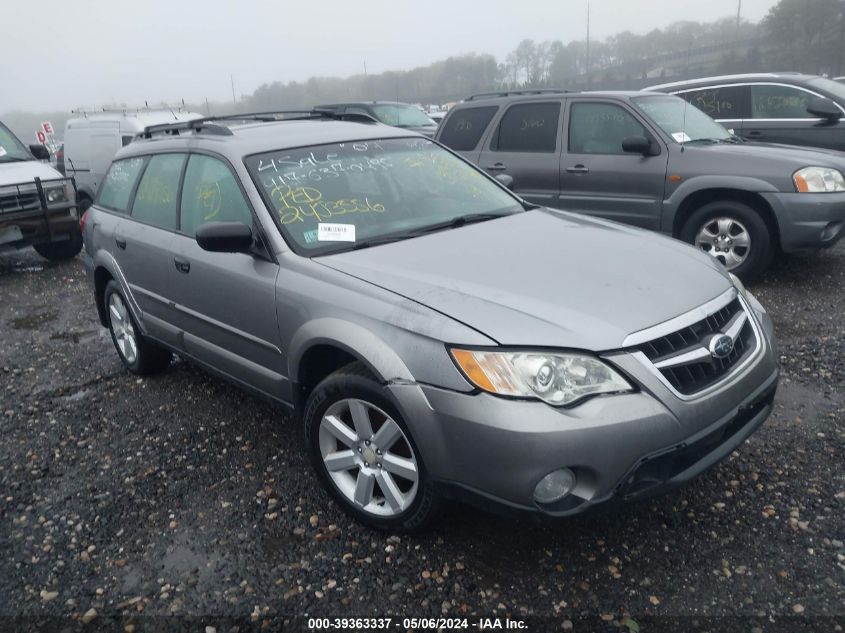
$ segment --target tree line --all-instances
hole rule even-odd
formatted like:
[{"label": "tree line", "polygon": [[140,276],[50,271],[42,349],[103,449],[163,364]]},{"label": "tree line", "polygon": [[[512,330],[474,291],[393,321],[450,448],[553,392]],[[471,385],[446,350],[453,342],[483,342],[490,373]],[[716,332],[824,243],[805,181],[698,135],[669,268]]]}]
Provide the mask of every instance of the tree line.
[{"label": "tree line", "polygon": [[[665,80],[682,79],[710,74],[788,70],[833,76],[845,75],[845,0],[779,0],[759,24],[730,17],[707,23],[683,20],[640,35],[626,30],[603,40],[544,41],[524,40],[501,61],[489,54],[470,54],[457,56],[405,71],[389,71],[377,74],[359,74],[344,78],[313,77],[305,81],[276,81],[259,86],[252,94],[242,96],[235,104],[229,102],[186,104],[186,109],[207,114],[299,108],[340,101],[361,100],[397,100],[427,105],[453,102],[475,93],[519,88],[634,89]],[[51,119],[56,130],[63,130],[68,113],[37,114],[14,112],[1,115],[0,119],[27,140],[42,120]]]}]

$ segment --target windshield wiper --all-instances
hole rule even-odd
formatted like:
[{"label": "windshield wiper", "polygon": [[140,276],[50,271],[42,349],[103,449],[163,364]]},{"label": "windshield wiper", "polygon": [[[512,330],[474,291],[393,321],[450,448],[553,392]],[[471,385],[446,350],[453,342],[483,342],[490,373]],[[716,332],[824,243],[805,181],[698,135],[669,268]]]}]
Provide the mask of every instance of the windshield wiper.
[{"label": "windshield wiper", "polygon": [[739,142],[736,138],[732,137],[719,138],[711,137],[705,137],[701,138],[691,139],[683,143],[685,144],[696,143],[717,144],[724,143],[735,144]]},{"label": "windshield wiper", "polygon": [[504,217],[513,214],[509,213],[478,213],[463,216],[459,216],[451,220],[426,226],[405,233],[388,235],[374,238],[356,243],[350,250],[357,250],[404,240],[413,238],[439,231],[462,227],[466,225]]}]

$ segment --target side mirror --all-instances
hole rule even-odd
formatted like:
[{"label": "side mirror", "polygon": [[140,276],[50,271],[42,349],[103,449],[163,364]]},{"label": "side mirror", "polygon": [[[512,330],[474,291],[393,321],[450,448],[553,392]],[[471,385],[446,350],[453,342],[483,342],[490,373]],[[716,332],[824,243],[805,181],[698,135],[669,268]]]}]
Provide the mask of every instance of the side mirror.
[{"label": "side mirror", "polygon": [[842,116],[842,111],[834,102],[828,99],[817,97],[810,102],[806,109],[809,114],[817,117],[834,121],[839,120]]},{"label": "side mirror", "polygon": [[644,156],[650,156],[655,154],[653,145],[651,141],[645,137],[639,136],[625,138],[622,143],[623,152],[640,154]]},{"label": "side mirror", "polygon": [[196,233],[196,241],[202,249],[212,252],[247,252],[253,244],[253,236],[252,229],[245,224],[238,222],[210,222],[198,226]]},{"label": "side mirror", "polygon": [[44,145],[38,144],[29,145],[29,149],[33,156],[38,160],[50,160],[50,153],[48,149]]},{"label": "side mirror", "polygon": [[498,182],[504,186],[509,189],[513,188],[514,181],[513,177],[507,174],[499,174],[494,177]]}]

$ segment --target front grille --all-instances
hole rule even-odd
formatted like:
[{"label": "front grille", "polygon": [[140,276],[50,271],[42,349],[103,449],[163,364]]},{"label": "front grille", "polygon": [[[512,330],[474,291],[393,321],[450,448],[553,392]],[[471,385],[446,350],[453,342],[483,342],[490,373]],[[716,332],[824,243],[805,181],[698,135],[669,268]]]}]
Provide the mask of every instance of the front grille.
[{"label": "front grille", "polygon": [[[739,299],[735,298],[721,309],[693,324],[664,336],[647,341],[637,347],[658,369],[670,385],[681,394],[692,395],[716,383],[753,352],[758,344],[750,316],[745,310]],[[745,318],[744,323],[734,339],[732,351],[725,358],[718,358],[708,353],[704,354],[712,337],[727,333],[738,318]],[[694,359],[671,365],[676,361],[690,357]]]},{"label": "front grille", "polygon": [[41,207],[37,191],[27,192],[5,191],[7,192],[0,192],[0,214],[39,210]]}]

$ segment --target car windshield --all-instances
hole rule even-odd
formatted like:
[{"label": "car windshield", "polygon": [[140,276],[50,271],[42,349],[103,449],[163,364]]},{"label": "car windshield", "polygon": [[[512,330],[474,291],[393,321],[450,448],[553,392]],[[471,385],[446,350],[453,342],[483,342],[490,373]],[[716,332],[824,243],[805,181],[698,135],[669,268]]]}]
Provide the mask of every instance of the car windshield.
[{"label": "car windshield", "polygon": [[24,160],[33,160],[33,157],[28,150],[17,138],[10,130],[0,123],[0,162],[8,162]]},{"label": "car windshield", "polygon": [[469,222],[486,220],[523,211],[520,201],[475,168],[429,140],[415,137],[343,143],[269,152],[246,157],[246,165],[275,216],[284,235],[297,252],[309,256],[321,255],[414,237],[435,230],[457,228]]},{"label": "car windshield", "polygon": [[820,77],[812,79],[807,82],[808,86],[825,91],[834,96],[837,100],[841,102],[845,101],[845,84],[825,78]]},{"label": "car windshield", "polygon": [[724,127],[697,108],[678,97],[668,95],[664,96],[650,95],[631,99],[639,110],[678,143],[705,141],[728,141],[734,138]]},{"label": "car windshield", "polygon": [[393,104],[377,104],[370,107],[374,115],[381,122],[396,127],[412,127],[431,126],[436,125],[426,114],[419,109],[411,105]]}]

